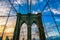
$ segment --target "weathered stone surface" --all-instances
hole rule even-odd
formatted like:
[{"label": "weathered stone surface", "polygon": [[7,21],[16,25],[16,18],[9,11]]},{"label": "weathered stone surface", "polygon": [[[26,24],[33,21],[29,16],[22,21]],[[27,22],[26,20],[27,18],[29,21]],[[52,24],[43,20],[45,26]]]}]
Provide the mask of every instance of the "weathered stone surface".
[{"label": "weathered stone surface", "polygon": [[29,14],[23,14],[17,13],[17,17],[16,26],[14,32],[13,40],[19,40],[19,38],[21,26],[23,23],[26,23],[28,27],[27,26],[28,30],[28,34],[26,35],[28,35],[27,40],[31,40],[31,25],[34,23],[36,23],[38,27],[40,40],[45,40],[46,39],[45,36],[44,29],[42,23],[41,13],[36,14],[32,14],[28,13]]}]

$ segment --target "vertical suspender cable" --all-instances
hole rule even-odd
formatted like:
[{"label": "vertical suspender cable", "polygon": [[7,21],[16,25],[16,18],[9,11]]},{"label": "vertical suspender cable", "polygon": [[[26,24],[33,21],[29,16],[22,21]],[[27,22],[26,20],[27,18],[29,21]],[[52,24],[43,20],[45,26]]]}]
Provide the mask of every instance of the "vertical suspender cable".
[{"label": "vertical suspender cable", "polygon": [[26,0],[27,2],[27,14],[29,11],[29,2],[30,1]]},{"label": "vertical suspender cable", "polygon": [[31,12],[32,0],[30,0],[30,14]]},{"label": "vertical suspender cable", "polygon": [[27,1],[27,5],[29,6],[28,11],[28,13],[32,13],[31,12],[32,0],[28,0],[30,1]]}]

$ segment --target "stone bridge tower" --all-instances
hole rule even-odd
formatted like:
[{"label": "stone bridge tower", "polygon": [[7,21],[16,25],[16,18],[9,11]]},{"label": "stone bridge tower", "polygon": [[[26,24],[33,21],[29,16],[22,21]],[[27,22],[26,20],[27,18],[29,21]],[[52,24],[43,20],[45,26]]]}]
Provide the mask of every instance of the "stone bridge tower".
[{"label": "stone bridge tower", "polygon": [[19,40],[19,37],[22,24],[25,23],[27,24],[27,30],[28,28],[27,35],[27,40],[31,40],[31,27],[32,23],[36,23],[38,27],[39,35],[40,40],[46,40],[44,29],[42,24],[42,20],[41,15],[42,17],[41,13],[35,14],[27,13],[29,14],[23,14],[17,13],[17,17],[16,26],[14,32],[13,40]]}]

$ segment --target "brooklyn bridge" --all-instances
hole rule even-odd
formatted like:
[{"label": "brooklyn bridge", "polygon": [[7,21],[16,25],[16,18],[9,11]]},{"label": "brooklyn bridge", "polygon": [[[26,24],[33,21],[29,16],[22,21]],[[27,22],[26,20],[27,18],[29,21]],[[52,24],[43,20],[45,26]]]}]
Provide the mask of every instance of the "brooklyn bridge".
[{"label": "brooklyn bridge", "polygon": [[60,9],[59,3],[60,5],[60,0],[0,0],[0,40],[60,40],[60,10],[59,7]]}]

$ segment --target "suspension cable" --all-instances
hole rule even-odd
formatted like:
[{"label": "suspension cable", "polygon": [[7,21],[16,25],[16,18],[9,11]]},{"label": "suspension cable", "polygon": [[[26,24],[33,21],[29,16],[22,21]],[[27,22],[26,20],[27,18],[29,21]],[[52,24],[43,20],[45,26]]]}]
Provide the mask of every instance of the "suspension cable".
[{"label": "suspension cable", "polygon": [[48,4],[49,1],[47,0],[47,1],[41,12],[42,13]]},{"label": "suspension cable", "polygon": [[[47,5],[47,2],[49,1],[47,1],[41,12],[42,13]],[[45,27],[46,33],[46,35],[49,36],[47,33],[48,33]],[[40,4],[38,2],[38,4],[40,8]],[[49,15],[43,15],[46,16],[51,16]],[[44,26],[46,27],[45,23]],[[50,39],[49,38],[49,40],[50,40]]]},{"label": "suspension cable", "polygon": [[[26,10],[22,7],[21,6],[19,3],[19,8],[20,10],[20,6],[25,12]],[[16,2],[18,3],[17,0]]]},{"label": "suspension cable", "polygon": [[6,22],[4,26],[4,27],[2,35],[2,40],[3,38],[4,32],[7,26],[5,25],[7,25],[10,14],[10,12],[12,8],[11,6],[11,8],[8,15]]},{"label": "suspension cable", "polygon": [[60,34],[57,23],[56,23],[53,12],[51,10],[48,2],[50,1],[48,0],[47,1],[47,2],[42,11],[40,12],[42,13],[46,7],[47,5],[51,12],[51,15],[56,25],[57,30],[59,34]]},{"label": "suspension cable", "polygon": [[10,2],[12,1],[8,0],[11,5],[15,10],[16,14],[17,12],[17,11],[13,5],[14,4]]},{"label": "suspension cable", "polygon": [[50,10],[51,14],[56,26],[58,33],[60,34],[58,26],[55,20],[53,12],[51,10],[49,3],[47,3]]},{"label": "suspension cable", "polygon": [[31,14],[31,12],[32,0],[30,0],[30,6],[29,11]]}]

